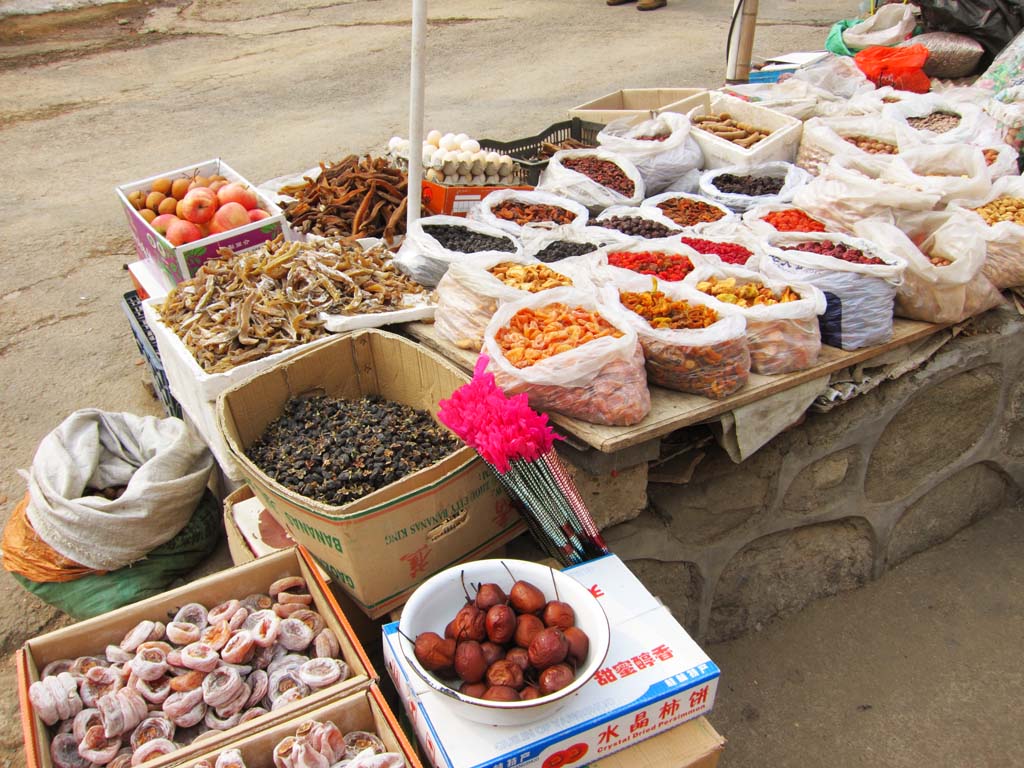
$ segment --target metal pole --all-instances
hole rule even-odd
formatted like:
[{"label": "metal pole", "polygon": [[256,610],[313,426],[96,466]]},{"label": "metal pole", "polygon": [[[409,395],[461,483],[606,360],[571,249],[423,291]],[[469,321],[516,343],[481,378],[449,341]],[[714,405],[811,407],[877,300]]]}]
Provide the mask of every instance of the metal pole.
[{"label": "metal pole", "polygon": [[408,197],[407,208],[407,232],[418,218],[421,210],[423,168],[422,157],[424,98],[424,71],[426,44],[427,0],[413,0],[412,12],[409,127]]},{"label": "metal pole", "polygon": [[726,83],[740,83],[747,82],[749,78],[750,65],[758,12],[758,0],[734,0],[733,15],[739,10],[739,15],[730,35]]}]

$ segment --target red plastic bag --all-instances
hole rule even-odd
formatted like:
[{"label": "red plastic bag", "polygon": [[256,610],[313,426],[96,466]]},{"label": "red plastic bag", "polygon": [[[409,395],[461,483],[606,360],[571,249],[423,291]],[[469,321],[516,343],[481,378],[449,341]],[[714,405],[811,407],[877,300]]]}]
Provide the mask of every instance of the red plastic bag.
[{"label": "red plastic bag", "polygon": [[924,45],[910,45],[912,46],[894,48],[885,46],[873,46],[864,49],[854,56],[855,63],[863,73],[879,87],[888,85],[898,90],[926,93],[930,90],[930,79],[922,70],[930,53]]}]

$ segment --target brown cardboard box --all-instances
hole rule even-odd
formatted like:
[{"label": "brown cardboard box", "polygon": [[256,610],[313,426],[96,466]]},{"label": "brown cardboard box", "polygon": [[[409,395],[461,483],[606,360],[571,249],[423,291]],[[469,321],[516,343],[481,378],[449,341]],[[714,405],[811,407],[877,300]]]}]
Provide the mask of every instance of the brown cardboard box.
[{"label": "brown cardboard box", "polygon": [[630,748],[614,754],[591,764],[591,768],[716,768],[721,753],[724,749],[725,740],[711,725],[704,716],[683,724]]},{"label": "brown cardboard box", "polygon": [[371,393],[436,414],[439,401],[468,380],[464,373],[440,356],[400,336],[377,330],[365,330],[339,337],[258,374],[222,393],[217,402],[218,424],[233,457],[258,498],[299,543],[308,548],[336,584],[348,592],[371,618],[378,618],[402,603],[421,581],[454,564],[480,557],[525,531],[525,525],[491,471],[471,448],[465,447],[433,465],[342,507],[330,506],[305,497],[278,484],[246,457],[245,451],[283,411],[289,398],[316,390],[334,397],[355,399]]},{"label": "brown cardboard box", "polygon": [[300,548],[292,548],[248,564],[220,572],[146,600],[29,640],[16,654],[18,690],[27,761],[29,768],[52,768],[49,730],[33,711],[28,695],[29,686],[39,679],[40,670],[52,661],[83,656],[103,656],[106,645],[119,643],[130,629],[145,619],[166,621],[180,606],[190,602],[200,602],[209,607],[230,599],[265,591],[274,580],[291,575],[303,575],[314,598],[312,608],[318,611],[339,640],[343,658],[351,670],[349,678],[251,721],[147,763],[147,768],[177,765],[226,742],[291,719],[328,701],[364,688],[378,676],[347,620],[316,570],[309,555]]},{"label": "brown cardboard box", "polygon": [[[288,533],[266,510],[256,497],[248,485],[244,485],[224,498],[224,524],[229,551],[233,564],[239,565],[277,551],[295,546],[295,542]],[[254,509],[250,504],[256,504],[260,515],[242,513],[240,505]]]},{"label": "brown cardboard box", "polygon": [[683,112],[686,104],[685,100],[694,99],[692,106],[700,104],[700,99],[707,89],[693,88],[647,88],[643,89],[622,89],[572,108],[567,112],[570,118],[578,117],[591,122],[606,124],[617,119],[642,115],[651,116],[671,105],[674,112]]},{"label": "brown cardboard box", "polygon": [[424,180],[422,187],[422,198],[423,204],[431,213],[441,215],[466,216],[470,208],[492,192],[508,189],[525,190],[532,190],[533,186],[460,186],[439,184]]},{"label": "brown cardboard box", "polygon": [[228,748],[239,749],[248,768],[274,768],[272,753],[274,748],[282,739],[294,735],[297,727],[306,720],[335,723],[342,732],[365,731],[376,733],[384,743],[388,751],[401,753],[405,758],[407,768],[423,768],[415,751],[403,733],[394,716],[376,685],[371,684],[368,689],[332,702],[287,722],[251,735],[215,750],[211,750],[200,757],[212,765],[222,750]]}]

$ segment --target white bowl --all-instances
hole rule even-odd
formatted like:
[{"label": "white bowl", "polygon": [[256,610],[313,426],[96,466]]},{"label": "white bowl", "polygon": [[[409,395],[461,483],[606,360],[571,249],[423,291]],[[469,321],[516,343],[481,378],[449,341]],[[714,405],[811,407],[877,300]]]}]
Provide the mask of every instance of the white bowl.
[{"label": "white bowl", "polygon": [[[598,600],[581,584],[559,571],[528,561],[505,559],[475,561],[452,567],[435,575],[417,588],[404,607],[399,624],[401,647],[410,666],[431,688],[446,696],[457,715],[470,721],[497,726],[519,726],[545,718],[565,705],[594,675],[604,662],[610,644],[610,631],[607,618]],[[445,681],[428,672],[416,659],[412,642],[422,632],[432,631],[442,636],[446,625],[466,602],[462,582],[463,576],[472,596],[475,584],[495,583],[508,593],[515,580],[527,580],[543,592],[547,600],[559,599],[574,608],[576,624],[589,637],[589,653],[571,685],[554,693],[531,700],[511,702],[490,701],[462,695]]]}]

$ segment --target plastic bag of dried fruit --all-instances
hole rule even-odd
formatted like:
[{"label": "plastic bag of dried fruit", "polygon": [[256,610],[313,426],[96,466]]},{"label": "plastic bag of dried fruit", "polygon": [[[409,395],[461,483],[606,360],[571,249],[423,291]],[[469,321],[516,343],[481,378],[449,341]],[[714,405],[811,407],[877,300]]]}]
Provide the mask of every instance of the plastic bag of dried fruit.
[{"label": "plastic bag of dried fruit", "polygon": [[639,171],[644,181],[647,195],[657,194],[688,172],[703,165],[704,160],[702,150],[690,133],[690,122],[687,116],[666,111],[654,117],[638,120],[634,117],[624,118],[609,123],[597,136],[597,141],[600,146],[632,161]]},{"label": "plastic bag of dried fruit", "polygon": [[684,284],[710,296],[715,309],[725,307],[738,310],[744,317],[752,370],[757,373],[771,375],[803,370],[813,366],[817,361],[821,345],[818,316],[825,312],[826,302],[823,292],[811,284],[773,280],[751,270],[725,265],[715,265],[697,268],[685,279]]},{"label": "plastic bag of dried fruit", "polygon": [[518,239],[508,233],[485,224],[460,217],[438,215],[419,219],[413,223],[405,237],[394,259],[395,266],[421,284],[428,287],[436,286],[451,264],[456,261],[475,260],[492,255],[521,254],[522,246]]},{"label": "plastic bag of dried fruit", "polygon": [[746,321],[736,309],[724,306],[713,307],[711,298],[681,283],[660,282],[638,275],[629,275],[602,289],[602,296],[607,303],[619,300],[643,347],[649,382],[666,388],[716,399],[724,398],[741,388],[749,379],[750,357],[746,336]]},{"label": "plastic bag of dried fruit", "polygon": [[624,311],[617,305],[606,305],[593,294],[570,288],[559,288],[500,306],[486,327],[483,350],[490,358],[489,369],[494,373],[497,384],[508,394],[527,393],[531,406],[541,410],[551,410],[591,423],[619,426],[633,425],[641,421],[651,409],[642,349]]},{"label": "plastic bag of dried fruit", "polygon": [[773,204],[753,206],[742,214],[742,224],[752,233],[763,241],[779,232],[791,231],[808,232],[823,232],[829,229],[828,221],[816,219],[792,204]]},{"label": "plastic bag of dried fruit", "polygon": [[912,135],[901,136],[895,121],[881,119],[876,114],[869,116],[854,116],[813,118],[805,123],[795,161],[797,165],[816,176],[834,155],[893,155],[905,148],[921,142]]},{"label": "plastic bag of dried fruit", "polygon": [[952,145],[922,145],[903,151],[885,167],[879,177],[881,181],[894,183],[909,189],[941,194],[937,205],[944,205],[954,199],[984,197],[992,186],[982,149],[964,144]]},{"label": "plastic bag of dried fruit", "polygon": [[590,214],[584,206],[571,199],[537,190],[525,190],[503,189],[491,193],[469,209],[467,218],[521,237],[525,230],[534,228],[549,229],[562,226],[585,227]]},{"label": "plastic bag of dried fruit", "polygon": [[885,105],[882,110],[881,117],[896,124],[900,132],[923,143],[938,144],[971,143],[975,137],[985,134],[994,135],[996,122],[977,105],[962,101],[955,103],[932,94],[906,95],[900,102]]},{"label": "plastic bag of dried fruit", "polygon": [[793,205],[812,217],[828,224],[830,231],[852,232],[855,223],[868,218],[880,218],[890,221],[900,213],[933,210],[939,203],[941,193],[916,190],[880,179],[891,159],[868,156],[838,156],[833,157],[814,180],[797,191],[792,200]]},{"label": "plastic bag of dried fruit", "polygon": [[733,222],[737,220],[737,214],[724,205],[698,193],[667,192],[646,198],[640,205],[640,211],[650,210],[667,220],[674,226],[693,231],[698,231],[712,225],[724,222]]},{"label": "plastic bag of dried fruit", "polygon": [[614,206],[605,210],[591,222],[593,226],[602,227],[631,239],[658,239],[671,236],[682,231],[680,227],[656,209],[642,207]]},{"label": "plastic bag of dried fruit", "polygon": [[568,226],[549,229],[541,229],[527,228],[522,235],[523,251],[524,255],[549,264],[568,259],[574,262],[591,256],[607,245],[615,243],[630,243],[635,239],[617,230],[596,226],[578,227]]},{"label": "plastic bag of dried fruit", "polygon": [[694,249],[682,243],[678,237],[660,239],[640,240],[625,244],[609,245],[588,262],[592,269],[591,274],[592,280],[596,285],[617,284],[622,280],[638,274],[649,280],[656,279],[660,282],[682,282],[696,267],[718,261],[717,257],[703,255]]},{"label": "plastic bag of dried fruit", "polygon": [[994,181],[988,195],[971,200],[953,200],[948,209],[961,212],[969,224],[986,242],[986,259],[983,271],[990,281],[1000,290],[1024,285],[1024,176],[1005,176]]},{"label": "plastic bag of dried fruit", "polygon": [[739,220],[730,220],[717,223],[702,229],[685,231],[676,241],[696,251],[711,265],[724,264],[730,266],[746,266],[751,269],[756,269],[756,265],[763,254],[766,241],[763,237],[757,234]]},{"label": "plastic bag of dried fruit", "polygon": [[596,149],[564,150],[554,153],[541,175],[536,189],[574,200],[585,206],[595,215],[610,206],[638,206],[645,196],[645,185],[641,174],[631,160],[609,150],[598,148]]},{"label": "plastic bag of dried fruit", "polygon": [[946,211],[903,216],[899,227],[879,220],[865,220],[855,227],[856,234],[874,242],[884,249],[903,258],[907,264],[903,282],[897,291],[895,315],[935,323],[956,323],[992,308],[1002,302],[1002,295],[983,274],[986,246],[984,238],[961,214]]},{"label": "plastic bag of dried fruit", "polygon": [[777,234],[770,238],[766,255],[759,264],[759,271],[770,278],[811,284],[820,289],[826,297],[826,310],[819,318],[822,341],[826,344],[848,350],[885,343],[892,338],[894,300],[907,264],[903,259],[882,249],[876,244],[864,239],[837,234],[793,232]]},{"label": "plastic bag of dried fruit", "polygon": [[575,287],[583,291],[593,291],[586,266],[578,262],[564,262],[547,265],[526,256],[491,256],[478,260],[453,262],[436,288],[438,307],[435,317],[435,327],[438,335],[463,349],[480,350],[487,324],[500,304],[525,298],[532,294],[558,287]]},{"label": "plastic bag of dried fruit", "polygon": [[[722,167],[702,173],[699,185],[700,193],[707,198],[734,211],[742,212],[757,204],[783,203],[791,201],[796,191],[809,182],[812,177],[808,172],[788,162],[777,161],[747,167],[733,166]],[[727,191],[719,186],[725,184],[729,179],[736,181],[742,189],[749,188],[752,193]],[[753,193],[760,185],[767,182],[774,182],[773,190],[760,193]]]}]

